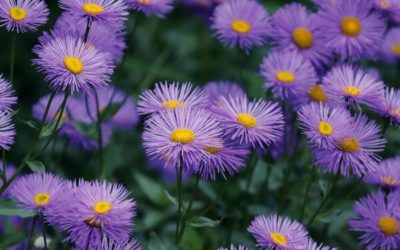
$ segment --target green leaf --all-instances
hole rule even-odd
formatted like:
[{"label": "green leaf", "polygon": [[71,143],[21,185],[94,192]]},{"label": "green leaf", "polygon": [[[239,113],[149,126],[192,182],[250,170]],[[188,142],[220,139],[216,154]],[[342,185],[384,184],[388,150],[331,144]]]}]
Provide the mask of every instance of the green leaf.
[{"label": "green leaf", "polygon": [[162,205],[168,204],[168,199],[165,194],[164,191],[164,187],[159,184],[158,182],[154,181],[146,176],[138,173],[137,172],[134,176],[134,177],[136,181],[145,195],[153,202],[157,204]]},{"label": "green leaf", "polygon": [[30,120],[23,120],[19,119],[19,120],[21,123],[26,125],[32,128],[37,131],[38,131],[38,125],[36,121]]},{"label": "green leaf", "polygon": [[74,121],[73,124],[74,128],[82,134],[93,140],[97,140],[98,136],[96,125],[95,123],[91,124],[89,124],[82,122],[78,121]]},{"label": "green leaf", "polygon": [[167,248],[156,234],[157,233],[151,232],[150,235],[150,239],[148,245],[148,249],[151,250],[167,250]]},{"label": "green leaf", "polygon": [[106,121],[113,117],[119,110],[122,106],[123,106],[124,102],[120,102],[116,103],[112,103],[107,106],[100,114],[100,120],[102,121]]},{"label": "green leaf", "polygon": [[189,224],[189,226],[197,228],[202,227],[214,227],[218,226],[221,222],[220,220],[213,220],[209,218],[205,217],[199,217],[194,221]]},{"label": "green leaf", "polygon": [[44,163],[40,161],[30,161],[26,160],[26,162],[30,169],[34,172],[45,172],[45,168],[46,170]]},{"label": "green leaf", "polygon": [[58,130],[63,125],[64,121],[62,119],[59,123],[57,128],[55,127],[57,123],[57,121],[53,121],[49,123],[46,124],[43,128],[40,135],[40,139],[45,138],[49,136],[53,133],[55,129]]},{"label": "green leaf", "polygon": [[23,209],[17,206],[17,204],[12,200],[1,200],[0,205],[0,215],[7,216],[16,216],[24,218],[27,218],[35,216],[36,214],[33,210],[29,210]]},{"label": "green leaf", "polygon": [[164,193],[169,201],[176,206],[178,206],[178,202],[174,196],[172,196],[165,188]]},{"label": "green leaf", "polygon": [[319,185],[321,190],[324,197],[327,195],[328,189],[328,184],[325,180],[321,179],[317,182],[319,182]]}]

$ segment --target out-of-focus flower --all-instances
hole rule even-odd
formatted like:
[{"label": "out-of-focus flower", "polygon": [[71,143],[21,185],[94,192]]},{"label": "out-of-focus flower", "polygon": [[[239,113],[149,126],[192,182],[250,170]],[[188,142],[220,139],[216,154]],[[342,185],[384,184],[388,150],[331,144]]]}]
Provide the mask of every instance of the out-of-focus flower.
[{"label": "out-of-focus flower", "polygon": [[367,174],[364,178],[365,182],[383,187],[388,187],[394,189],[400,187],[400,157],[394,157],[382,161],[377,169],[373,172]]},{"label": "out-of-focus flower", "polygon": [[396,89],[390,88],[386,88],[383,96],[382,96],[376,100],[375,105],[373,108],[383,116],[389,119],[392,124],[399,126],[400,124],[400,91]]},{"label": "out-of-focus flower", "polygon": [[16,133],[15,126],[12,121],[12,116],[9,110],[0,110],[0,149],[5,150],[9,150],[12,145],[14,144],[15,140]]},{"label": "out-of-focus flower", "polygon": [[386,35],[384,40],[383,41],[381,49],[382,55],[385,60],[390,63],[392,63],[400,59],[400,28],[393,28],[389,30],[389,31]]},{"label": "out-of-focus flower", "polygon": [[305,249],[306,250],[337,250],[337,248],[327,247],[329,246],[324,246],[323,244],[319,244],[312,239],[310,237],[307,243],[307,245]]},{"label": "out-of-focus flower", "polygon": [[160,18],[164,18],[166,14],[167,14],[172,11],[173,7],[173,0],[126,0],[130,8],[131,8],[137,11],[142,12],[149,16],[150,15],[154,15]]},{"label": "out-of-focus flower", "polygon": [[398,0],[373,0],[372,2],[372,6],[376,9],[381,11],[385,14],[392,20],[397,23],[400,22],[400,1]]},{"label": "out-of-focus flower", "polygon": [[223,97],[227,98],[230,96],[236,97],[244,95],[246,95],[246,92],[238,84],[234,82],[224,81],[212,81],[207,83],[204,87],[204,92],[208,95],[210,103],[218,105],[220,98]]},{"label": "out-of-focus flower", "polygon": [[17,102],[17,97],[15,94],[15,92],[11,83],[7,81],[0,75],[0,109],[5,109],[10,110],[12,105],[15,105]]}]

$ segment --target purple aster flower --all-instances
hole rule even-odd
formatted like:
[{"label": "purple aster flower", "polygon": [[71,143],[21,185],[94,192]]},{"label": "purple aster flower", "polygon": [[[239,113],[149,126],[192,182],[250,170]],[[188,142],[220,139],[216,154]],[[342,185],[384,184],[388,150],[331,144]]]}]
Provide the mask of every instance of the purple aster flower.
[{"label": "purple aster flower", "polygon": [[167,167],[174,167],[179,166],[181,158],[185,170],[190,172],[198,166],[207,153],[203,147],[214,147],[218,148],[222,147],[221,135],[221,131],[217,122],[206,110],[193,108],[178,108],[174,110],[168,110],[152,115],[146,122],[146,126],[143,135],[143,144],[147,155],[153,158],[165,159]]},{"label": "purple aster flower", "polygon": [[309,238],[308,243],[307,241],[307,245],[305,249],[306,250],[336,250],[336,248],[332,248],[327,246],[322,245],[324,244],[319,244],[314,241],[313,239]]},{"label": "purple aster flower", "polygon": [[173,0],[126,0],[129,7],[137,11],[145,13],[147,16],[152,15],[154,15],[160,18],[164,18],[166,14],[167,14],[172,11],[173,7]]},{"label": "purple aster flower", "polygon": [[400,157],[394,157],[382,161],[376,171],[369,173],[364,177],[364,181],[371,184],[377,185],[383,187],[387,187],[395,189],[399,187],[400,187]]},{"label": "purple aster flower", "polygon": [[41,43],[33,49],[38,58],[33,60],[33,62],[41,72],[46,74],[45,79],[50,82],[52,88],[59,91],[63,91],[68,88],[73,92],[79,92],[88,93],[91,89],[106,86],[110,80],[113,69],[112,60],[108,54],[101,52],[85,43],[79,38],[69,36],[55,37],[45,42],[46,39],[42,39]]},{"label": "purple aster flower", "polygon": [[385,14],[392,20],[398,23],[400,20],[400,1],[398,0],[373,0],[372,2],[372,6],[376,9],[381,11]]},{"label": "purple aster flower", "polygon": [[129,193],[122,185],[95,181],[89,182],[81,181],[76,185],[71,186],[65,195],[63,200],[53,208],[49,209],[47,218],[50,223],[55,225],[60,229],[68,233],[67,241],[72,241],[79,249],[101,249],[102,239],[106,237],[118,244],[125,244],[129,239],[133,223],[133,219],[136,215],[135,208],[136,202],[132,199],[128,197]]},{"label": "purple aster flower", "polygon": [[232,245],[228,248],[221,247],[216,250],[247,250],[249,249],[241,245],[236,246]]},{"label": "purple aster flower", "polygon": [[255,238],[257,242],[257,246],[261,249],[265,250],[270,249],[282,249],[301,250],[305,249],[307,243],[308,237],[308,233],[302,224],[298,223],[297,221],[293,221],[287,218],[284,218],[277,215],[272,215],[267,217],[265,216],[257,216],[251,223],[247,230],[252,233]]},{"label": "purple aster flower", "polygon": [[381,192],[377,192],[369,195],[361,199],[355,203],[354,210],[355,217],[349,221],[350,229],[362,233],[360,244],[364,246],[369,250],[378,249],[397,249],[400,244],[400,209],[399,202],[400,198],[398,192],[391,193],[387,195]]},{"label": "purple aster flower", "polygon": [[237,142],[233,142],[228,140],[224,140],[221,147],[212,147],[206,146],[202,149],[207,152],[202,164],[198,165],[198,168],[193,171],[198,174],[204,179],[210,179],[215,180],[216,174],[220,174],[226,179],[228,175],[232,175],[238,171],[245,166],[246,162],[245,162],[250,153],[249,149],[245,147],[237,145]]},{"label": "purple aster flower", "polygon": [[345,134],[342,138],[336,141],[337,148],[332,149],[326,148],[313,148],[316,163],[320,165],[326,172],[337,173],[339,170],[342,175],[347,177],[351,172],[360,177],[369,172],[375,171],[378,166],[380,159],[376,152],[383,151],[386,141],[385,139],[381,138],[380,129],[374,122],[368,120],[366,116],[362,115],[358,115],[351,121],[352,129]]},{"label": "purple aster flower", "polygon": [[49,11],[44,1],[40,0],[2,0],[0,3],[0,26],[4,26],[9,31],[16,31],[17,33],[21,32],[24,33],[30,31],[37,31],[38,26],[42,25],[46,23],[48,19]]},{"label": "purple aster flower", "polygon": [[330,5],[334,5],[339,4],[340,1],[343,1],[341,0],[312,0],[312,2],[313,2],[320,8],[326,8]]},{"label": "purple aster flower", "polygon": [[327,47],[332,48],[334,52],[340,55],[343,60],[350,58],[352,59],[375,58],[380,49],[380,46],[383,39],[386,28],[386,23],[382,16],[378,13],[370,10],[368,0],[355,0],[349,1],[345,0],[341,0],[334,4],[329,4],[323,8],[321,10],[317,15],[319,27],[324,33],[325,43]]},{"label": "purple aster flower", "polygon": [[270,31],[270,23],[269,25],[270,18],[268,13],[264,7],[255,0],[227,0],[217,6],[211,19],[212,21],[211,29],[215,31],[215,35],[222,43],[231,48],[236,46],[247,52],[253,47],[258,47],[266,43],[266,38]]},{"label": "purple aster flower", "polygon": [[136,239],[133,239],[125,243],[119,244],[105,237],[102,242],[102,244],[100,250],[140,250],[144,250]]},{"label": "purple aster flower", "polygon": [[263,86],[267,89],[272,89],[273,95],[284,99],[295,96],[299,93],[305,92],[319,80],[315,70],[311,63],[295,51],[286,52],[274,51],[269,54],[263,61],[260,67],[260,73],[265,81]]},{"label": "purple aster flower", "polygon": [[381,48],[382,55],[386,62],[392,63],[400,59],[400,28],[393,28],[389,30],[389,31],[386,35],[381,47]]},{"label": "purple aster flower", "polygon": [[220,98],[220,97],[224,97],[228,98],[230,96],[236,97],[244,95],[246,95],[246,92],[238,84],[234,82],[224,81],[212,81],[207,83],[204,87],[204,92],[208,95],[210,103],[214,103],[219,102]]},{"label": "purple aster flower", "polygon": [[298,119],[305,134],[314,147],[331,148],[337,147],[336,146],[335,142],[347,134],[351,127],[352,118],[349,112],[345,109],[340,107],[336,108],[331,108],[320,103],[313,103],[302,107],[298,113]]},{"label": "purple aster flower", "polygon": [[394,124],[398,126],[400,125],[400,90],[392,88],[386,88],[383,96],[380,97],[376,102],[374,109],[382,115],[390,120],[391,124]]},{"label": "purple aster flower", "polygon": [[35,173],[23,176],[19,176],[10,187],[8,192],[11,198],[17,201],[25,208],[32,209],[36,209],[41,212],[46,212],[46,210],[57,205],[63,198],[62,194],[65,190],[66,186],[65,182],[60,178],[52,174],[48,173]]},{"label": "purple aster flower", "polygon": [[16,104],[17,102],[17,97],[15,94],[15,92],[11,83],[2,78],[2,75],[0,75],[0,109],[5,109],[9,110],[11,107],[11,106]]},{"label": "purple aster flower", "polygon": [[278,50],[292,50],[296,51],[310,61],[316,68],[321,68],[329,62],[332,56],[332,54],[329,48],[325,46],[324,39],[324,31],[319,29],[319,25],[314,15],[310,15],[307,10],[303,5],[296,3],[292,3],[281,8],[272,16],[272,24],[273,28],[271,34],[274,44]]},{"label": "purple aster flower", "polygon": [[[87,43],[89,47],[94,48],[101,52],[105,52],[109,53],[113,61],[117,63],[121,61],[123,56],[123,52],[126,47],[125,38],[126,32],[124,31],[116,30],[104,24],[98,23],[93,23],[91,26],[89,34],[88,33]],[[85,34],[86,28],[86,23],[80,23],[75,17],[68,13],[63,13],[58,19],[53,29],[53,33],[57,36],[62,36],[66,34],[83,38]]]},{"label": "purple aster flower", "polygon": [[332,98],[329,94],[321,84],[312,84],[308,89],[304,89],[303,91],[299,93],[293,98],[289,100],[293,105],[293,109],[297,110],[303,106],[304,105],[312,103],[321,103],[328,106],[332,107],[343,106],[341,102],[336,99]]},{"label": "purple aster flower", "polygon": [[59,3],[60,8],[64,9],[68,13],[78,18],[80,23],[82,22],[86,23],[86,20],[90,20],[96,23],[97,22],[113,27],[117,29],[121,29],[124,27],[124,23],[127,18],[128,14],[128,7],[126,4],[125,0],[60,0]]},{"label": "purple aster flower", "polygon": [[136,106],[132,99],[127,94],[122,91],[111,86],[107,87],[96,91],[97,94],[91,93],[88,97],[88,101],[87,105],[88,110],[87,115],[91,117],[93,121],[97,121],[96,102],[96,95],[99,101],[99,105],[100,113],[104,112],[107,108],[111,108],[116,105],[117,106],[121,105],[117,112],[106,121],[103,122],[121,128],[130,128],[137,124],[139,119],[136,109]]},{"label": "purple aster flower", "polygon": [[340,64],[331,69],[323,79],[323,87],[329,95],[331,97],[344,105],[354,105],[363,104],[371,106],[374,106],[376,100],[382,96],[384,89],[384,83],[375,75],[367,72],[355,66],[344,64]]},{"label": "purple aster flower", "polygon": [[284,119],[282,111],[278,104],[262,100],[249,101],[246,96],[235,97],[231,97],[228,98],[222,97],[219,105],[214,107],[213,111],[224,128],[225,134],[233,140],[237,140],[241,144],[251,144],[254,148],[257,145],[263,148],[278,140],[283,135]]},{"label": "purple aster flower", "polygon": [[15,140],[16,130],[15,132],[15,127],[12,121],[12,116],[8,110],[0,110],[0,149],[5,150],[9,150],[12,145],[14,144]]},{"label": "purple aster flower", "polygon": [[138,111],[140,115],[150,114],[155,112],[159,112],[163,110],[174,110],[178,107],[185,107],[189,108],[194,107],[205,108],[210,106],[207,95],[199,88],[193,88],[192,83],[185,83],[181,84],[178,82],[169,83],[165,82],[166,83],[157,83],[154,90],[147,90],[143,91],[139,97],[138,107]]}]

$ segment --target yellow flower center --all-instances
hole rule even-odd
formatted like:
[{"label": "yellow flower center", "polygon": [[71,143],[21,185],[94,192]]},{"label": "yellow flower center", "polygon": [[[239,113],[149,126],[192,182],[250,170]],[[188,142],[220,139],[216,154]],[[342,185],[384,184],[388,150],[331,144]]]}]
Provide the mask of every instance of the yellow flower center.
[{"label": "yellow flower center", "polygon": [[71,73],[76,75],[82,73],[83,69],[84,69],[84,65],[82,61],[78,58],[73,56],[68,56],[64,58],[64,64],[65,68],[71,72]]},{"label": "yellow flower center", "polygon": [[162,107],[165,108],[169,108],[173,110],[178,107],[180,107],[184,106],[184,103],[182,101],[176,100],[168,100],[170,101],[166,101],[162,103]]},{"label": "yellow flower center", "polygon": [[51,198],[49,194],[43,192],[41,193],[37,193],[34,197],[34,201],[37,206],[41,206],[45,205],[49,202]]},{"label": "yellow flower center", "polygon": [[391,49],[392,53],[396,56],[400,56],[400,43],[398,43],[393,45],[392,45]]},{"label": "yellow flower center", "polygon": [[314,85],[309,89],[308,94],[311,100],[315,102],[326,102],[328,98],[321,86],[317,85]]},{"label": "yellow flower center", "polygon": [[358,88],[354,86],[350,85],[346,86],[343,90],[343,93],[348,96],[354,97],[359,95],[361,92],[362,91]]},{"label": "yellow flower center", "polygon": [[319,131],[322,135],[329,136],[333,133],[334,128],[327,122],[321,121],[319,124]]},{"label": "yellow flower center", "polygon": [[388,9],[389,8],[391,4],[390,5],[390,1],[386,0],[381,0],[379,3],[380,8],[386,10],[384,9]]},{"label": "yellow flower center", "polygon": [[82,9],[88,14],[94,16],[98,15],[104,12],[104,8],[101,6],[97,4],[93,3],[85,3],[82,5]]},{"label": "yellow flower center", "polygon": [[232,22],[231,26],[234,31],[238,33],[247,33],[251,30],[251,26],[250,25],[247,21],[238,19]]},{"label": "yellow flower center", "polygon": [[236,117],[237,121],[244,126],[248,128],[252,128],[256,127],[257,123],[257,119],[253,115],[246,113],[239,113]]},{"label": "yellow flower center", "polygon": [[359,149],[359,142],[356,138],[352,137],[351,138],[347,138],[342,140],[338,143],[339,148],[343,151],[345,152],[354,153],[358,151]]},{"label": "yellow flower center", "polygon": [[215,154],[221,151],[223,149],[219,147],[210,147],[206,146],[205,148],[204,146],[204,150],[212,154]]},{"label": "yellow flower center", "polygon": [[356,17],[352,16],[348,16],[343,18],[342,17],[341,25],[342,33],[350,37],[354,37],[358,36],[361,32],[362,29],[361,24],[361,23]]},{"label": "yellow flower center", "polygon": [[170,136],[170,140],[173,142],[183,144],[188,144],[194,141],[195,139],[195,134],[192,130],[185,128],[178,128],[173,131]]},{"label": "yellow flower center", "polygon": [[22,21],[26,18],[27,14],[25,10],[23,8],[15,7],[11,7],[9,10],[9,15],[13,21],[19,22],[17,21]]},{"label": "yellow flower center", "polygon": [[274,243],[279,246],[282,247],[286,247],[288,244],[287,239],[283,234],[272,232],[270,232],[269,235]]},{"label": "yellow flower center", "polygon": [[142,4],[148,4],[152,2],[152,0],[138,0],[136,1]]},{"label": "yellow flower center", "polygon": [[392,109],[390,112],[391,115],[394,116],[399,116],[400,118],[400,109]]},{"label": "yellow flower center", "polygon": [[295,43],[299,48],[303,49],[307,49],[312,47],[313,45],[313,36],[311,32],[305,27],[297,27],[293,32],[292,34],[292,38]]},{"label": "yellow flower center", "polygon": [[112,208],[112,206],[110,202],[106,201],[98,201],[93,207],[93,209],[97,214],[102,215],[107,214]]},{"label": "yellow flower center", "polygon": [[397,185],[400,183],[399,180],[398,180],[394,178],[383,176],[380,178],[382,183],[388,185],[392,186]]},{"label": "yellow flower center", "polygon": [[391,217],[389,217],[383,216],[385,217],[380,217],[378,221],[378,226],[381,231],[386,235],[394,235],[399,233],[400,231],[400,226],[397,220]]},{"label": "yellow flower center", "polygon": [[278,71],[276,74],[276,79],[281,82],[284,83],[291,83],[295,81],[295,77],[294,74],[288,71]]}]

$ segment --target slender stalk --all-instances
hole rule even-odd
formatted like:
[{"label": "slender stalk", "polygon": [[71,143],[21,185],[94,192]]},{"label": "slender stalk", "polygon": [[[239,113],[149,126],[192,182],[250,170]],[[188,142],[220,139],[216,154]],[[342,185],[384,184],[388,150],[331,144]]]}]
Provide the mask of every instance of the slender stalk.
[{"label": "slender stalk", "polygon": [[180,157],[180,161],[179,166],[180,167],[176,168],[177,181],[178,197],[178,201],[177,220],[175,236],[175,245],[178,246],[179,242],[179,235],[180,227],[182,216],[182,180],[183,162],[183,158],[181,153]]},{"label": "slender stalk", "polygon": [[244,69],[245,62],[244,58],[245,58],[242,51],[240,50],[242,49],[238,49],[238,62],[239,72],[239,76],[240,84],[243,86],[245,86],[244,71],[243,73]]},{"label": "slender stalk", "polygon": [[301,211],[300,222],[302,222],[303,221],[306,208],[306,206],[308,199],[310,189],[311,185],[313,182],[315,178],[315,165],[313,165],[311,170],[309,180],[307,184],[306,189],[303,200],[302,210]]},{"label": "slender stalk", "polygon": [[40,212],[40,216],[39,214],[41,220],[42,228],[42,233],[44,244],[44,249],[47,250],[48,248],[47,243],[46,232],[45,221],[43,216]]},{"label": "slender stalk", "polygon": [[97,141],[98,141],[99,164],[99,174],[102,179],[104,179],[105,178],[103,152],[102,129],[102,125],[100,105],[98,95],[96,90],[94,89],[93,88],[96,106],[97,119],[96,123],[96,127],[98,135]]},{"label": "slender stalk", "polygon": [[251,155],[248,168],[249,168],[247,177],[246,186],[245,188],[246,192],[249,192],[250,186],[252,182],[255,169],[256,164],[258,159],[257,158],[257,154],[255,150],[253,150],[252,155]]},{"label": "slender stalk", "polygon": [[198,190],[198,186],[200,178],[200,177],[198,174],[195,181],[194,189],[187,209],[186,210],[181,223],[181,227],[178,239],[178,246],[184,234],[186,226],[186,221],[188,217],[192,207],[194,199],[197,195]]},{"label": "slender stalk", "polygon": [[84,35],[84,37],[83,37],[85,44],[88,40],[89,34],[90,33],[90,29],[92,24],[92,20],[89,18],[88,17],[87,22],[86,29]]},{"label": "slender stalk", "polygon": [[12,82],[14,77],[15,58],[16,43],[16,40],[17,34],[14,32],[13,31],[11,46],[10,66],[10,73],[9,78],[10,82]]},{"label": "slender stalk", "polygon": [[4,184],[7,180],[6,175],[6,151],[4,150],[2,150],[2,169],[1,178]]},{"label": "slender stalk", "polygon": [[328,192],[321,202],[319,206],[309,221],[308,220],[307,227],[309,228],[313,223],[315,219],[320,212],[330,196],[331,196],[335,188],[340,176],[340,171],[338,171],[334,179],[329,191]]},{"label": "slender stalk", "polygon": [[35,228],[36,222],[38,216],[34,216],[33,219],[31,229],[29,233],[28,240],[28,248],[26,249],[31,250],[32,248],[32,242],[33,244],[32,239],[33,233]]}]

